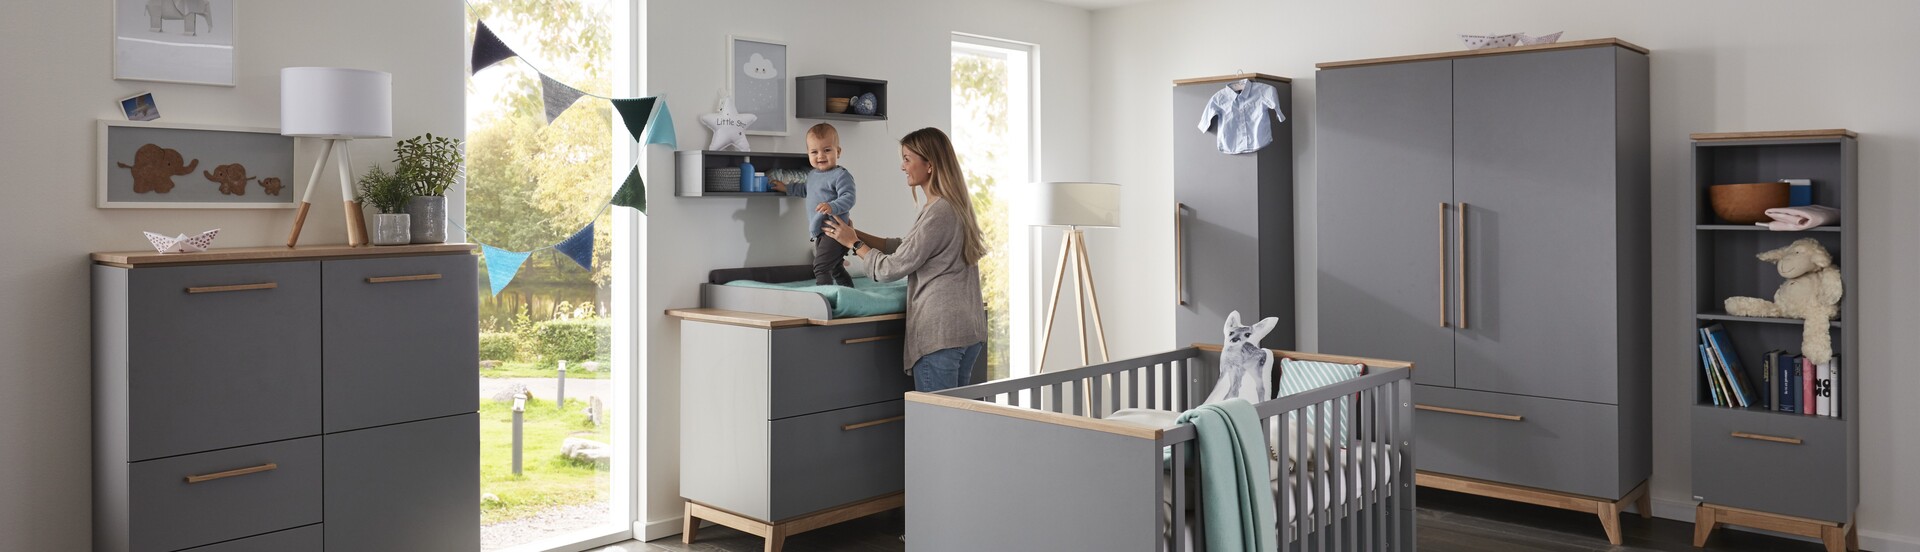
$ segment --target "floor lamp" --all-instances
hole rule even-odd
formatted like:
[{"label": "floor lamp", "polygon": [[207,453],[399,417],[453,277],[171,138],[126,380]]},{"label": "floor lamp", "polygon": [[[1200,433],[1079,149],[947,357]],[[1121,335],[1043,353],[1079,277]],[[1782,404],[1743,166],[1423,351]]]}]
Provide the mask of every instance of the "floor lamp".
[{"label": "floor lamp", "polygon": [[1066,231],[1053,284],[1036,373],[1043,373],[1062,288],[1069,265],[1074,267],[1074,292],[1077,298],[1076,317],[1078,324],[1081,359],[1084,366],[1090,362],[1087,334],[1087,310],[1092,312],[1094,331],[1099,343],[1102,362],[1109,360],[1106,342],[1083,231],[1088,228],[1117,228],[1121,188],[1117,184],[1082,182],[1047,182],[1036,184],[1029,203],[1032,207],[1029,226],[1064,227]]},{"label": "floor lamp", "polygon": [[322,171],[330,160],[335,160],[340,182],[349,246],[365,245],[367,241],[363,214],[352,184],[353,175],[347,141],[358,138],[386,138],[392,136],[392,77],[390,73],[356,69],[321,67],[289,67],[281,69],[281,131],[284,136],[321,138],[327,141],[307,180],[287,245],[292,248],[296,245],[310,208],[310,199]]}]

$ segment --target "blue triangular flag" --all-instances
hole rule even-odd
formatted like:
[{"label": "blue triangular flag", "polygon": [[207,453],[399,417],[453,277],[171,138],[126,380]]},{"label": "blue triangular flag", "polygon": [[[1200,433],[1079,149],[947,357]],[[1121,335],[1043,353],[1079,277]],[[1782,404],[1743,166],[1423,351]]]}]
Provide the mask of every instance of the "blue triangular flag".
[{"label": "blue triangular flag", "polygon": [[487,263],[489,282],[492,292],[495,296],[509,284],[531,252],[512,252],[481,244],[485,261]]},{"label": "blue triangular flag", "polygon": [[594,223],[590,222],[587,226],[562,242],[554,246],[554,249],[569,257],[581,266],[590,271],[592,270],[594,229]]},{"label": "blue triangular flag", "polygon": [[517,54],[494,34],[483,22],[477,22],[471,53],[471,73],[477,74],[477,72],[503,60],[516,56]]},{"label": "blue triangular flag", "polygon": [[677,149],[677,138],[674,126],[666,100],[662,97],[659,101],[657,120],[648,126],[643,144],[662,144],[671,149]]}]

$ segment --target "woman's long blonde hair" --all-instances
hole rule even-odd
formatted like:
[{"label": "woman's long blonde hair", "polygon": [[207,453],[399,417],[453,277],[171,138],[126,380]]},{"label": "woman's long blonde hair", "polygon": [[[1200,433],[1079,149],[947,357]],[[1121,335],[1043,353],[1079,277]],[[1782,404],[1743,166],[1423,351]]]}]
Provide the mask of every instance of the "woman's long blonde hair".
[{"label": "woman's long blonde hair", "polygon": [[965,226],[964,239],[964,259],[969,264],[974,264],[987,253],[983,235],[978,225],[970,197],[969,188],[950,140],[946,134],[937,128],[927,127],[908,134],[899,141],[901,145],[931,164],[933,169],[928,185],[930,195],[941,198],[951,203]]}]

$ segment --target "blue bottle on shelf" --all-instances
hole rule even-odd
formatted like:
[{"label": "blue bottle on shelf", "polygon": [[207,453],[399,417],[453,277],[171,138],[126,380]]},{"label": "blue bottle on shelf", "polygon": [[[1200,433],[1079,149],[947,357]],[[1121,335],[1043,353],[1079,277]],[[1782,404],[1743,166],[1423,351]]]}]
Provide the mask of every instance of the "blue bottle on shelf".
[{"label": "blue bottle on shelf", "polygon": [[765,190],[760,190],[754,177],[755,169],[749,158],[743,160],[740,166],[741,172],[741,183],[740,190],[743,192],[761,192]]}]

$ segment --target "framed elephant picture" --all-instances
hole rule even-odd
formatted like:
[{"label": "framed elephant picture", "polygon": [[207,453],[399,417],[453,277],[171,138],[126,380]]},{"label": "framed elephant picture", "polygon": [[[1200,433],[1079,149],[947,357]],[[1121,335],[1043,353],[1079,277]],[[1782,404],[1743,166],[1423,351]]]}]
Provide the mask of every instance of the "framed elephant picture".
[{"label": "framed elephant picture", "polygon": [[283,136],[275,129],[132,121],[98,120],[98,208],[292,209],[298,205],[294,159],[294,137]]},{"label": "framed elephant picture", "polygon": [[239,0],[112,0],[114,4],[114,79],[226,86],[236,85],[235,69],[237,27],[236,8]]}]

